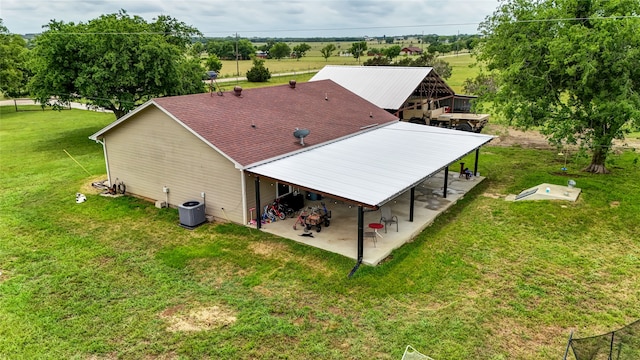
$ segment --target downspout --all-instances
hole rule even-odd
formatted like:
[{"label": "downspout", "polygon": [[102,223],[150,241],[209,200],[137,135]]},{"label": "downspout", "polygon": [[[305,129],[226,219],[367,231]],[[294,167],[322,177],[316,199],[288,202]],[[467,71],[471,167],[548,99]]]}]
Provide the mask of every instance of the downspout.
[{"label": "downspout", "polygon": [[97,139],[95,141],[98,143],[102,145],[105,159],[106,171],[108,179],[109,185],[111,185],[112,184],[111,179],[111,175],[109,169],[109,165],[108,156],[106,148],[106,139],[103,138],[102,141]]},{"label": "downspout", "polygon": [[246,175],[244,171],[245,170],[240,170],[241,180],[241,190],[242,188],[241,194],[242,202],[243,220],[243,224],[248,224],[247,213],[247,197],[246,190],[247,192],[246,185]]}]

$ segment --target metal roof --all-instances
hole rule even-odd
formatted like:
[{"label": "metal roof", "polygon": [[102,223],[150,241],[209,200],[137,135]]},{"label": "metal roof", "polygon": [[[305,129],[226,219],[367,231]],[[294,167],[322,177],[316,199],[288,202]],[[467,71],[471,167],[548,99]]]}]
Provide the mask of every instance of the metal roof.
[{"label": "metal roof", "polygon": [[490,141],[493,136],[402,122],[396,122],[379,128],[267,163],[247,168],[249,172],[322,193],[334,197],[348,200],[370,207],[380,206],[469,153]]},{"label": "metal roof", "polygon": [[409,98],[422,82],[432,71],[432,67],[371,66],[347,66],[327,65],[311,78],[309,82],[321,80],[330,79],[363,98],[384,109],[400,109],[404,102]]}]

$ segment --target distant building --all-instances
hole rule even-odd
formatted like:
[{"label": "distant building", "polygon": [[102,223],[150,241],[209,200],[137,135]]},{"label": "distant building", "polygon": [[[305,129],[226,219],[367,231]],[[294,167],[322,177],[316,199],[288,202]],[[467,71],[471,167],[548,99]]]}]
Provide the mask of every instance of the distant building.
[{"label": "distant building", "polygon": [[410,46],[411,47],[406,47],[402,48],[401,52],[407,55],[418,55],[423,53],[423,51],[421,48]]}]

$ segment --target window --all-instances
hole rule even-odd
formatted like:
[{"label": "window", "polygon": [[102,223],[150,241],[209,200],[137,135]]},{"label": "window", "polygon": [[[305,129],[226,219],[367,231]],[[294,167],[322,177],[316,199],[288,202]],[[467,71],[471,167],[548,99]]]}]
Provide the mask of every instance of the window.
[{"label": "window", "polygon": [[277,192],[276,197],[281,197],[289,193],[291,193],[291,187],[287,184],[285,184],[277,183]]}]

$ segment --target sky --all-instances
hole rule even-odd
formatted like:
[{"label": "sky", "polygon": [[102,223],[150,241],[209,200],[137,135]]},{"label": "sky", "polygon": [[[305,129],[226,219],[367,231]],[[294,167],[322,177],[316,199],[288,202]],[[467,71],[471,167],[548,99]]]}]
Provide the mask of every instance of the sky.
[{"label": "sky", "polygon": [[208,37],[238,36],[243,37],[365,37],[397,36],[412,34],[431,34],[448,35],[477,33],[478,25],[497,8],[498,0],[389,0],[385,1],[369,0],[365,1],[343,0],[293,0],[287,1],[267,0],[54,0],[0,0],[0,16],[11,33],[24,34],[42,32],[42,26],[53,20],[68,22],[87,22],[104,14],[117,13],[121,8],[131,15],[138,15],[149,21],[159,15],[167,15],[197,28]]}]

